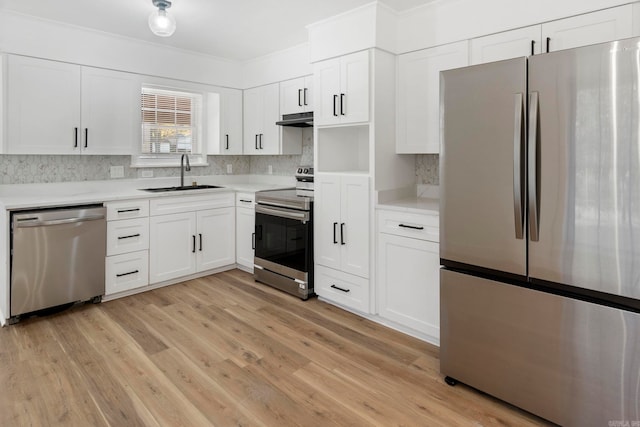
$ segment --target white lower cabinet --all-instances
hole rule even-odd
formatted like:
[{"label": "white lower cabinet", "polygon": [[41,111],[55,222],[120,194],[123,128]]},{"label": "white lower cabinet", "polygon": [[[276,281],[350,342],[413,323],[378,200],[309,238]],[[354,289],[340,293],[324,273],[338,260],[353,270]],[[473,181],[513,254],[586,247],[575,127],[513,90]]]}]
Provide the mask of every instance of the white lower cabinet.
[{"label": "white lower cabinet", "polygon": [[149,268],[149,282],[154,284],[229,265],[235,264],[235,232],[234,197],[233,193],[225,193],[218,195],[203,195],[166,198],[151,201]]},{"label": "white lower cabinet", "polygon": [[107,212],[107,255],[105,263],[105,296],[111,295],[144,287],[149,284],[149,271],[148,267],[149,247],[149,199],[112,202],[106,204]]},{"label": "white lower cabinet", "polygon": [[254,261],[255,235],[255,209],[254,205],[255,197],[254,193],[238,193],[236,196],[236,261],[239,266],[246,271],[253,272]]},{"label": "white lower cabinet", "polygon": [[148,254],[148,250],[144,250],[135,252],[112,256],[108,256],[106,260],[106,269],[105,294],[110,295],[143,287],[149,285]]},{"label": "white lower cabinet", "polygon": [[438,216],[378,210],[377,260],[378,315],[399,325],[411,329],[437,343],[439,342],[439,273],[440,263],[437,233],[438,227]]},{"label": "white lower cabinet", "polygon": [[316,265],[314,275],[314,287],[315,291],[318,295],[342,306],[360,311],[360,312],[369,313],[369,300],[370,296],[368,279],[346,273],[319,265]]}]

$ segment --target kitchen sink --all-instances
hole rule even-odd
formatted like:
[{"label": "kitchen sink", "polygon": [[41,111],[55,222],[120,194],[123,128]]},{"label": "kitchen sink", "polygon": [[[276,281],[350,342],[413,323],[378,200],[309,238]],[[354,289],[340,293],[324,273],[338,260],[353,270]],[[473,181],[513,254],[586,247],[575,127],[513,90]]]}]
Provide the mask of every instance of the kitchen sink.
[{"label": "kitchen sink", "polygon": [[149,188],[141,189],[142,191],[153,192],[164,192],[183,191],[203,189],[223,188],[224,187],[213,185],[206,185],[193,185],[183,186],[161,187]]}]

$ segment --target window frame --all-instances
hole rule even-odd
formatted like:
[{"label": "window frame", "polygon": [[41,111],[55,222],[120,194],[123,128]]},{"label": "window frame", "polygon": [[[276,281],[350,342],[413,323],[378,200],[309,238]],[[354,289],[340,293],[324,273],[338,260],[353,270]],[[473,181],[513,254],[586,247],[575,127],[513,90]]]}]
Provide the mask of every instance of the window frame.
[{"label": "window frame", "polygon": [[142,95],[145,90],[161,93],[190,96],[196,100],[195,111],[191,114],[195,114],[196,143],[192,147],[192,153],[188,153],[191,166],[208,166],[207,157],[207,131],[208,127],[207,120],[207,108],[205,95],[204,91],[191,87],[179,87],[170,84],[142,83],[139,90],[140,94],[137,112],[139,120],[139,138],[132,144],[134,145],[131,158],[131,168],[171,167],[179,167],[181,158],[183,153],[142,153],[142,144],[144,136],[144,124],[142,120]]}]

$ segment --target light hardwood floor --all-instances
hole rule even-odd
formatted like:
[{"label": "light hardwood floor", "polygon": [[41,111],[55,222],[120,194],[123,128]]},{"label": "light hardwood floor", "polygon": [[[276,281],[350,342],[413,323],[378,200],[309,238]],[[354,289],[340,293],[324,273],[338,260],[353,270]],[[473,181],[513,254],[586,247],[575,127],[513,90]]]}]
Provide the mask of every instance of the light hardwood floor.
[{"label": "light hardwood floor", "polygon": [[463,385],[448,387],[439,373],[438,348],[314,299],[305,302],[253,281],[252,275],[235,270],[97,305],[78,306],[58,314],[27,320],[0,330],[0,426],[210,426],[474,426],[524,426],[545,425],[542,420]]}]

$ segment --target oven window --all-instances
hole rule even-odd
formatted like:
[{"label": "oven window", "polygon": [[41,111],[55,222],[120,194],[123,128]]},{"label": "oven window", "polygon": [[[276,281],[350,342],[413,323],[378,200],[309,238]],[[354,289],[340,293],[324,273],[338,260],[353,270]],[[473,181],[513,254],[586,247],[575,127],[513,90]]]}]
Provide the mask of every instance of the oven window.
[{"label": "oven window", "polygon": [[312,222],[303,223],[298,220],[289,219],[261,213],[256,213],[256,237],[255,256],[299,271],[305,272],[309,272],[308,257],[308,253],[311,242],[309,237],[311,230]]}]

